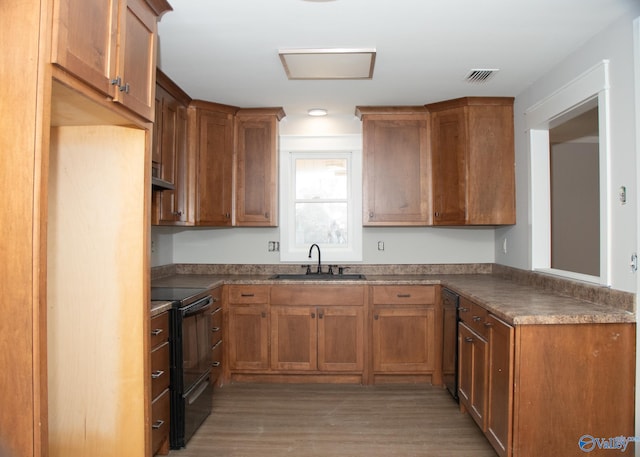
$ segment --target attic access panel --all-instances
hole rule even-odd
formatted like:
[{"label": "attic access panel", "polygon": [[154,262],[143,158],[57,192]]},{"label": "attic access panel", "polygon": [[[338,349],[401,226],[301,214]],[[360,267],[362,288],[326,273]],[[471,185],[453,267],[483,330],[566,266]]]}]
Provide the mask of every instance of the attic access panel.
[{"label": "attic access panel", "polygon": [[376,53],[375,49],[290,49],[288,50],[279,50],[279,55],[288,79],[293,80],[345,79],[372,79]]}]

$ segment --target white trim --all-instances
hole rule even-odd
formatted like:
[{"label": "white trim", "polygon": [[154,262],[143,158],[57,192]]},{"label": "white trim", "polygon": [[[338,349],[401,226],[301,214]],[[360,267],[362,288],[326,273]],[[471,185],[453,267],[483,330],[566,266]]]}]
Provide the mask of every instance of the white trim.
[{"label": "white trim", "polygon": [[[525,110],[526,120],[526,127],[529,132],[531,175],[530,203],[531,207],[531,255],[532,269],[562,276],[594,282],[604,285],[610,285],[611,220],[610,187],[611,180],[610,151],[610,131],[609,60],[603,60],[551,94]],[[567,272],[562,270],[551,269],[550,210],[549,144],[548,131],[550,125],[570,111],[578,110],[592,103],[596,97],[598,102],[599,124],[600,209],[600,276],[596,277]]]},{"label": "white trim", "polygon": [[[633,22],[633,37],[635,84],[635,108],[636,154],[636,183],[640,183],[640,18],[636,18]],[[635,435],[640,436],[640,395],[636,394],[635,405]],[[640,274],[636,271],[636,322],[640,321]],[[639,392],[640,384],[640,352],[636,351],[636,392]],[[636,247],[640,246],[640,209],[636,204],[637,220],[637,234]],[[640,332],[636,331],[636,347],[640,347]],[[640,186],[636,185],[637,194],[636,198],[636,202],[640,202]],[[635,456],[640,456],[640,446],[636,446],[635,451]]]},{"label": "white trim", "polygon": [[295,245],[295,235],[291,233],[291,226],[294,216],[294,209],[290,203],[294,191],[293,186],[293,158],[300,153],[312,153],[319,156],[325,156],[338,154],[348,159],[351,169],[349,187],[349,197],[352,205],[349,215],[349,243],[348,247],[342,247],[321,246],[323,262],[360,262],[363,258],[362,208],[362,135],[338,135],[334,136],[280,136],[280,210],[280,262],[297,262],[308,263],[308,246],[302,248]]}]

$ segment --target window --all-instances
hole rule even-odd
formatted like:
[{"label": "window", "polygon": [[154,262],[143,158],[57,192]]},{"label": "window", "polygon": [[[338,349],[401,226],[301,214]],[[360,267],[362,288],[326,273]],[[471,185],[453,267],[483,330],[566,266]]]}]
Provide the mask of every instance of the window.
[{"label": "window", "polygon": [[359,134],[357,144],[350,134],[347,138],[339,137],[318,138],[298,137],[293,139],[281,138],[280,165],[280,179],[281,189],[280,252],[282,261],[308,262],[309,247],[315,242],[321,248],[323,262],[362,261],[361,188],[361,155]]},{"label": "window", "polygon": [[[609,143],[609,126],[608,122],[609,100],[608,61],[603,61],[526,111],[531,153],[531,227],[532,233],[531,256],[533,269],[575,279],[609,285],[610,253],[609,223],[610,219],[608,169]],[[566,141],[568,134],[572,141]]]}]

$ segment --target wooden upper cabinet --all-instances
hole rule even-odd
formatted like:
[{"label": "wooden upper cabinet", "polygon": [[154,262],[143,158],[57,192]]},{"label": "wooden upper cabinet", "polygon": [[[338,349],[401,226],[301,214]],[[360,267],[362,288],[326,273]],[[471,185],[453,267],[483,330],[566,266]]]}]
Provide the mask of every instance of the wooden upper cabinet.
[{"label": "wooden upper cabinet", "polygon": [[356,114],[363,120],[363,225],[368,226],[411,226],[431,224],[430,189],[429,132],[429,114],[423,107],[357,107]]},{"label": "wooden upper cabinet", "polygon": [[172,7],[164,0],[107,0],[103,1],[69,0],[54,0],[52,62],[58,65],[115,101],[124,105],[147,120],[152,120],[154,112],[154,86],[155,74],[157,17]]},{"label": "wooden upper cabinet", "polygon": [[278,220],[278,123],[284,116],[283,108],[263,108],[259,109],[240,109],[236,115],[235,137],[236,141],[236,181],[235,186],[236,194],[235,203],[236,207],[235,220],[235,225],[242,226],[278,226]]},{"label": "wooden upper cabinet", "polygon": [[431,150],[433,197],[433,225],[503,225],[515,223],[515,172],[513,106],[513,97],[467,97],[428,105],[426,107],[431,114]]},{"label": "wooden upper cabinet", "polygon": [[194,206],[192,210],[194,225],[213,226],[232,226],[233,190],[233,156],[234,134],[234,114],[238,109],[230,106],[199,101],[193,101],[189,108],[189,121],[190,127],[189,138],[191,142],[195,180],[190,187],[190,200]]},{"label": "wooden upper cabinet", "polygon": [[155,96],[156,112],[154,127],[154,153],[152,158],[155,175],[174,185],[174,190],[164,190],[154,193],[154,212],[155,218],[154,223],[161,225],[185,225],[189,223],[187,208],[188,178],[187,121],[187,110],[190,98],[162,72],[158,70]]}]

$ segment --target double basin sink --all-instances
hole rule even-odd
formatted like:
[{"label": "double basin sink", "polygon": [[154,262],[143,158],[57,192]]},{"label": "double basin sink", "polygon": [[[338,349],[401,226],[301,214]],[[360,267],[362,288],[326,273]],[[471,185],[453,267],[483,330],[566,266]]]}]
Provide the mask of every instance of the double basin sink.
[{"label": "double basin sink", "polygon": [[269,279],[280,280],[309,280],[334,281],[357,280],[365,280],[366,276],[362,274],[342,274],[312,273],[307,274],[276,274]]}]

